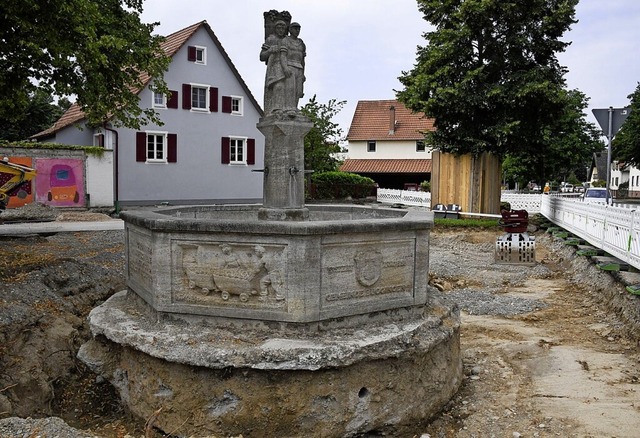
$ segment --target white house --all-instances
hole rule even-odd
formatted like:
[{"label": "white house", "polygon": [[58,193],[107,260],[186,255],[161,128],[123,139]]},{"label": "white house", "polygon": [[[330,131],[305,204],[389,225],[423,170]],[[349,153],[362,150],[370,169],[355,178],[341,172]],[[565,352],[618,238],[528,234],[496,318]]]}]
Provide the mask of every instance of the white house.
[{"label": "white house", "polygon": [[341,170],[360,174],[374,179],[380,187],[401,189],[412,188],[424,181],[430,179],[431,169],[431,149],[425,142],[425,132],[434,130],[434,120],[427,118],[424,114],[414,113],[397,100],[377,100],[375,101],[359,101],[356,108],[347,137],[348,143],[348,157],[341,166]]},{"label": "white house", "polygon": [[[114,150],[114,200],[118,205],[138,205],[162,203],[183,204],[258,202],[262,199],[262,173],[253,171],[263,169],[264,137],[255,125],[264,113],[206,20],[167,36],[162,45],[163,50],[172,59],[164,78],[171,92],[168,96],[154,93],[146,85],[139,93],[141,108],[155,108],[163,122],[162,126],[149,125],[138,131],[125,128],[119,128],[108,122],[102,127],[94,128],[87,126],[83,111],[75,104],[50,128],[34,136],[38,140],[65,144],[102,146]],[[147,78],[146,84],[150,84],[153,78]]]}]

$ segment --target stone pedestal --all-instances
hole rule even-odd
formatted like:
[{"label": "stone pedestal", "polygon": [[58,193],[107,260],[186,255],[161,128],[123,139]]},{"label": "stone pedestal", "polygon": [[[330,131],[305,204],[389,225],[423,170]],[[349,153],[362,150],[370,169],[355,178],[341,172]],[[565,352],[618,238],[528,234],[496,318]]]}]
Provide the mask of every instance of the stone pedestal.
[{"label": "stone pedestal", "polygon": [[[429,259],[429,232],[434,223],[432,212],[374,207],[310,205],[308,221],[258,220],[259,206],[230,205],[164,208],[154,211],[124,212],[128,291],[117,294],[90,313],[90,328],[96,339],[84,345],[78,357],[115,386],[126,406],[140,418],[148,418],[161,409],[154,426],[180,436],[307,436],[344,437],[379,430],[394,436],[410,436],[419,431],[418,425],[440,410],[458,388],[462,375],[459,342],[459,317],[457,310],[438,304],[428,283]],[[300,211],[295,203],[283,208],[277,203],[266,212]],[[279,122],[268,127],[274,131],[291,128]]]},{"label": "stone pedestal", "polygon": [[360,435],[373,431],[375,436],[417,436],[428,419],[440,411],[459,387],[463,377],[459,340],[459,313],[432,300],[430,308],[410,319],[391,323],[371,324],[355,329],[337,329],[320,336],[314,334],[284,335],[247,329],[223,329],[207,325],[191,326],[179,321],[158,322],[152,315],[147,316],[135,294],[123,292],[115,295],[91,313],[89,320],[95,339],[82,346],[78,356],[96,372],[110,380],[131,412],[143,419],[155,417],[153,426],[174,436],[316,437],[335,438]]},{"label": "stone pedestal", "polygon": [[313,128],[313,123],[298,111],[289,111],[273,114],[264,118],[258,123],[257,128],[265,135],[265,155],[263,208],[259,211],[259,220],[291,221],[308,220],[308,212],[304,207],[305,186],[304,169],[304,137]]}]

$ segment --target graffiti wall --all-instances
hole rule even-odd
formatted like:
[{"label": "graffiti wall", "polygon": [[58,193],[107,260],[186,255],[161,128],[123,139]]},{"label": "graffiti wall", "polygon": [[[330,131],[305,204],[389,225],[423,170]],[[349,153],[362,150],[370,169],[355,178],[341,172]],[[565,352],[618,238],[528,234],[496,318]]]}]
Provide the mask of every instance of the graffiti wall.
[{"label": "graffiti wall", "polygon": [[85,200],[84,161],[80,159],[38,158],[35,162],[37,174],[35,179],[36,181],[36,201],[43,204],[55,207],[85,207]]},{"label": "graffiti wall", "polygon": [[20,207],[35,201],[36,202],[54,207],[85,207],[85,180],[84,159],[54,158],[8,157],[10,161],[18,164],[22,164],[36,169],[36,178],[27,185],[23,186],[23,190],[10,197],[8,208]]}]

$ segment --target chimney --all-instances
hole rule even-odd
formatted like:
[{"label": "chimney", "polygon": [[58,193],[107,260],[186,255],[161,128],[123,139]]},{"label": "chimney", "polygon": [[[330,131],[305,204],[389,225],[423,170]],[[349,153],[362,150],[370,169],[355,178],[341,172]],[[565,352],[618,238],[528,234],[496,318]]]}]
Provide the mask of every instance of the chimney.
[{"label": "chimney", "polygon": [[389,118],[390,116],[389,123],[389,135],[394,135],[395,131],[396,120],[395,115],[395,108],[394,106],[390,106],[390,111]]}]

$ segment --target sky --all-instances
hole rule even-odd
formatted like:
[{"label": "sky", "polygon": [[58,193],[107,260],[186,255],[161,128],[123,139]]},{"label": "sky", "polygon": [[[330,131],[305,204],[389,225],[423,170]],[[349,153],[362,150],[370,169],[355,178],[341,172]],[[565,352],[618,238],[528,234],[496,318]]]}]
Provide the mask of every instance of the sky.
[{"label": "sky", "polygon": [[[264,40],[263,12],[274,9],[290,11],[293,20],[301,24],[300,36],[307,46],[305,96],[300,102],[301,107],[315,94],[321,104],[333,99],[347,102],[335,119],[346,135],[358,100],[395,99],[395,90],[403,89],[398,77],[405,71],[411,70],[415,62],[417,47],[426,43],[423,34],[431,29],[423,18],[415,0],[210,0],[144,0],[143,22],[160,22],[155,33],[166,35],[203,20],[208,22],[255,97],[262,106],[265,66],[259,59],[260,47]],[[558,54],[559,63],[569,69],[566,77],[568,89],[578,89],[590,98],[587,119],[597,123],[590,110],[594,108],[622,108],[629,105],[628,95],[634,91],[640,79],[640,0],[580,0],[576,10],[577,23],[562,38],[572,43],[565,52]]]}]

